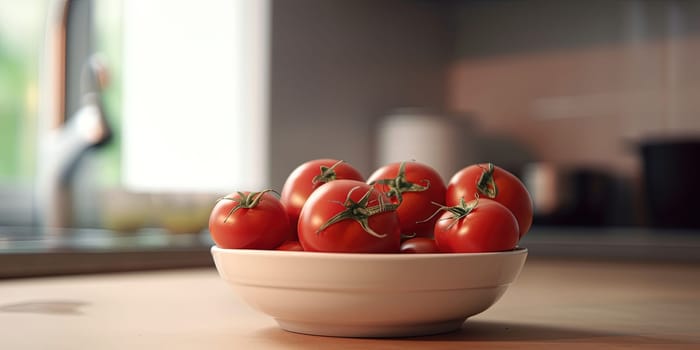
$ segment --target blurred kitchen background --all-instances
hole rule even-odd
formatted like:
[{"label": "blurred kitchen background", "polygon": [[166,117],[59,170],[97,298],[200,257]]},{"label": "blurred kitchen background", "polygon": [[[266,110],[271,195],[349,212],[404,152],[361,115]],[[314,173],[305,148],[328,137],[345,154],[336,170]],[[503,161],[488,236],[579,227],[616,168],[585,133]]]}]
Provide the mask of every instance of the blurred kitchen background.
[{"label": "blurred kitchen background", "polygon": [[[130,0],[0,0],[0,258],[6,258],[0,276],[203,264],[209,264],[207,218],[215,199],[235,190],[280,189],[287,175],[301,162],[323,156],[346,160],[366,174],[387,161],[415,159],[435,166],[446,179],[468,163],[491,161],[518,175],[528,186],[535,202],[535,226],[523,243],[535,254],[611,258],[697,259],[700,220],[700,98],[700,1],[591,1],[261,0],[142,1]],[[90,254],[92,269],[82,260],[58,265],[81,254]],[[37,261],[36,256],[50,256],[54,271]]]}]

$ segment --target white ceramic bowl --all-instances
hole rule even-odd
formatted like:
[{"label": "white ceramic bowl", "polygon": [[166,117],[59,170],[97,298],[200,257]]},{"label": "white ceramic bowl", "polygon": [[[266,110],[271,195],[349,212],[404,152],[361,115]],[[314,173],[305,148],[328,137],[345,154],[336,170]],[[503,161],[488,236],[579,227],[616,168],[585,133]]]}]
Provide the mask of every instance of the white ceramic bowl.
[{"label": "white ceramic bowl", "polygon": [[459,329],[467,318],[485,310],[496,302],[520,273],[527,255],[527,249],[521,248],[508,252],[455,254],[365,254],[223,249],[214,246],[211,250],[218,272],[250,306],[273,317],[283,329],[294,332],[317,335],[351,337],[392,337],[437,334]]}]

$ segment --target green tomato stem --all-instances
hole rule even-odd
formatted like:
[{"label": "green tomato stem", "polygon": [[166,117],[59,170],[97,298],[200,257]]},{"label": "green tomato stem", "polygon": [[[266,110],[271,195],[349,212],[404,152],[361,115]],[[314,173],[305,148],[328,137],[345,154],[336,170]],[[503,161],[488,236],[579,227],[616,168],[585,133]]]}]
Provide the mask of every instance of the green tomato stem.
[{"label": "green tomato stem", "polygon": [[460,198],[460,204],[455,206],[446,206],[436,202],[431,203],[439,207],[431,216],[424,220],[417,222],[419,223],[423,223],[431,220],[437,215],[442,212],[447,211],[453,214],[451,217],[444,218],[444,220],[453,220],[448,226],[448,228],[452,227],[455,224],[470,213],[477,207],[479,199],[478,194],[473,201],[467,202],[465,201],[464,197]]},{"label": "green tomato stem", "polygon": [[345,220],[353,220],[360,224],[364,231],[373,236],[379,238],[383,238],[387,236],[387,234],[381,234],[374,231],[369,225],[368,221],[371,216],[386,212],[395,210],[397,205],[386,203],[379,197],[379,204],[368,207],[370,197],[374,189],[370,188],[357,203],[351,198],[351,194],[360,187],[358,186],[349,191],[345,201],[342,205],[344,205],[346,209],[332,217],[317,230],[317,234],[336,223]]},{"label": "green tomato stem", "polygon": [[494,175],[495,167],[493,163],[488,163],[488,168],[483,168],[483,171],[480,177],[477,181],[477,188],[478,192],[492,199],[496,197],[498,193],[498,189],[494,179]]},{"label": "green tomato stem", "polygon": [[320,174],[315,176],[312,180],[312,184],[325,183],[332,181],[336,179],[336,175],[335,171],[336,167],[345,162],[343,160],[339,160],[339,161],[335,163],[330,167],[324,166],[320,166]]},{"label": "green tomato stem", "polygon": [[370,185],[381,184],[388,186],[390,190],[386,192],[388,197],[396,197],[399,204],[402,203],[403,197],[403,193],[408,192],[420,192],[428,190],[430,186],[430,181],[424,178],[425,186],[407,181],[405,172],[406,162],[401,162],[397,176],[395,178],[387,179],[381,179],[370,183]]},{"label": "green tomato stem", "polygon": [[271,189],[267,189],[259,192],[252,192],[247,195],[243,192],[237,191],[238,197],[223,197],[218,199],[217,202],[224,200],[230,200],[237,203],[227,214],[223,222],[226,223],[230,216],[237,211],[242,208],[250,209],[256,207],[259,203],[265,193],[270,192],[277,194],[277,192]]}]

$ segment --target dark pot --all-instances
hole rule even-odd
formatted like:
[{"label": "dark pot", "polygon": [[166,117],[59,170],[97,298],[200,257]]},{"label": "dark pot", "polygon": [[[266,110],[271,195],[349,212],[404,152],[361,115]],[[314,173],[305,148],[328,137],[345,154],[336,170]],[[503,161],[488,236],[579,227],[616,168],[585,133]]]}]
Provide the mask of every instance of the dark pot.
[{"label": "dark pot", "polygon": [[643,165],[643,172],[649,222],[653,227],[672,228],[685,228],[696,229],[700,228],[700,138],[689,138],[691,139],[655,140],[648,140],[641,145],[641,153]]}]

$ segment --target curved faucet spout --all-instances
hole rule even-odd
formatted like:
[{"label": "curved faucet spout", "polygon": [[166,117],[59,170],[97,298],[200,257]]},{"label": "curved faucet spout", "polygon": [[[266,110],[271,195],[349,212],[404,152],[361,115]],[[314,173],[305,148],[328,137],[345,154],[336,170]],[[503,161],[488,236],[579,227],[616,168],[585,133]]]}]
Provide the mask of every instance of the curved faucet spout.
[{"label": "curved faucet spout", "polygon": [[68,117],[65,112],[66,100],[66,78],[68,21],[73,0],[53,0],[50,5],[47,22],[40,83],[39,138],[36,195],[37,220],[42,227],[73,227],[73,204],[72,178],[77,167],[86,152],[92,148],[106,143],[110,139],[111,131],[105,117],[101,101],[101,90],[103,86],[105,73],[103,67],[93,55],[84,65],[81,80],[82,102],[77,111]]}]

